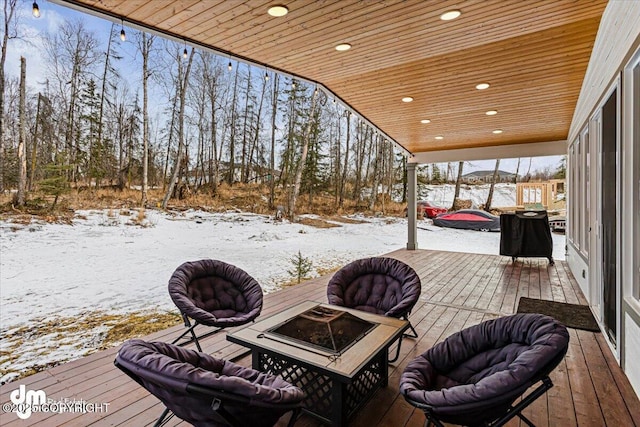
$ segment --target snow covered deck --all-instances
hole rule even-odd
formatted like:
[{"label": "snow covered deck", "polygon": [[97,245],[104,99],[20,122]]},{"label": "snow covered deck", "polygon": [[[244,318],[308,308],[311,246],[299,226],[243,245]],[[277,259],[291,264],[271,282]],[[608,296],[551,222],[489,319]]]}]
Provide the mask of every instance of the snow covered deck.
[{"label": "snow covered deck", "polygon": [[[422,426],[425,416],[406,403],[398,393],[398,384],[401,373],[408,362],[434,344],[454,332],[487,319],[515,312],[520,296],[572,303],[586,303],[564,260],[549,267],[545,258],[524,258],[512,265],[510,257],[425,250],[410,251],[398,250],[387,255],[403,260],[416,269],[422,280],[422,295],[411,316],[411,320],[419,335],[418,340],[404,339],[399,360],[389,368],[389,386],[377,392],[372,399],[356,416],[351,426]],[[640,426],[640,402],[600,333],[570,329],[571,341],[566,358],[550,376],[556,386],[524,412],[538,427],[567,426]],[[117,348],[111,348],[0,387],[1,404],[9,403],[9,393],[24,384],[27,390],[43,390],[50,399],[84,400],[97,406],[108,402],[107,412],[50,414],[34,413],[26,420],[19,420],[15,413],[0,412],[0,425],[15,427],[31,425],[64,426],[134,426],[151,425],[164,409],[158,400],[114,367],[113,361]],[[325,288],[329,276],[323,276],[266,296],[262,316],[270,315],[298,301],[311,300],[326,302]],[[243,348],[226,341],[222,332],[202,342],[204,350],[218,357],[230,359],[247,366],[251,363]],[[183,326],[175,326],[145,339],[171,341]],[[304,415],[296,425],[300,427],[321,425],[314,419]],[[169,425],[178,425],[180,420],[174,418]],[[519,421],[513,419],[509,426],[517,426]],[[286,425],[287,415],[278,425]]]}]

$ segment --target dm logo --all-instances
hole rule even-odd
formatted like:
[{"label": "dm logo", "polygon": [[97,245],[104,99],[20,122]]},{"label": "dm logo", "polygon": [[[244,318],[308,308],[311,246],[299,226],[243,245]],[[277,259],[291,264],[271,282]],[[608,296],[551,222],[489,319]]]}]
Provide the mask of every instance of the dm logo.
[{"label": "dm logo", "polygon": [[47,402],[46,393],[42,390],[26,390],[25,385],[20,385],[19,388],[11,392],[10,395],[11,402],[16,405],[16,413],[19,418],[25,420],[31,416],[33,407],[43,405]]}]

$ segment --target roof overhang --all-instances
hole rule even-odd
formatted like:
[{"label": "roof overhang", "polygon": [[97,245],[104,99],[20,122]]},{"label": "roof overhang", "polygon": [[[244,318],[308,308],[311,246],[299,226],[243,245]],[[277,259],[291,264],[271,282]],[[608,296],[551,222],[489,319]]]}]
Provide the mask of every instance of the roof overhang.
[{"label": "roof overhang", "polygon": [[[578,2],[573,0],[537,1],[474,0],[426,2],[422,0],[291,0],[280,2],[260,0],[237,1],[157,0],[52,0],[56,3],[80,9],[220,53],[234,56],[269,70],[280,71],[320,85],[391,139],[415,155],[414,159],[450,159],[454,156],[467,155],[471,158],[496,158],[496,153],[507,153],[511,157],[523,157],[526,153],[565,154],[567,135],[606,0]],[[277,3],[287,5],[289,14],[275,19],[267,14],[268,7]],[[451,9],[459,9],[463,15],[452,21],[441,21],[440,14]],[[337,52],[334,47],[343,41],[353,46],[346,52]],[[488,90],[476,90],[475,85],[482,82],[491,83]],[[414,102],[404,103],[400,98],[411,96]],[[486,115],[488,110],[497,110],[497,115]]]},{"label": "roof overhang", "polygon": [[438,163],[462,161],[471,161],[514,158],[532,157],[558,155],[564,155],[567,151],[567,140],[554,141],[524,144],[498,145],[494,146],[447,150],[435,151],[416,153],[409,156],[408,162],[421,164],[430,163]]}]

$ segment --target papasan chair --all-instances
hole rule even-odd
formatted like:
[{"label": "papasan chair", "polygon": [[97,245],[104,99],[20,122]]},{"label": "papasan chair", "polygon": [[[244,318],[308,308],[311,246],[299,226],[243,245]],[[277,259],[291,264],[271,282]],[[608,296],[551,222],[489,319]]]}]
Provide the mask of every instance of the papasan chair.
[{"label": "papasan chair", "polygon": [[[397,259],[385,257],[373,257],[356,260],[346,265],[336,272],[328,282],[327,291],[327,299],[330,304],[361,310],[381,315],[409,320],[408,316],[418,300],[421,290],[421,281],[415,270],[405,263]],[[388,362],[395,362],[398,358],[403,337],[417,338],[417,333],[413,326],[409,323],[412,334],[403,334],[399,340],[395,356]]]},{"label": "papasan chair", "polygon": [[[553,318],[539,314],[517,314],[487,321],[463,330],[450,336],[409,363],[402,374],[400,382],[400,392],[410,404],[424,411],[426,418],[425,425],[443,427],[443,423],[471,426],[501,426],[517,415],[528,426],[535,425],[520,412],[554,385],[548,375],[563,359],[568,348],[569,336],[567,329]],[[532,386],[541,383],[514,406],[513,403]]]},{"label": "papasan chair", "polygon": [[[168,289],[171,298],[180,311],[187,330],[171,343],[177,343],[184,339],[179,345],[183,346],[194,342],[198,350],[203,351],[198,340],[216,333],[225,328],[242,325],[252,321],[261,313],[263,301],[263,292],[257,281],[242,269],[219,260],[205,259],[199,261],[185,262],[176,269],[169,280]],[[199,325],[217,328],[197,336],[195,328]]]},{"label": "papasan chair", "polygon": [[293,426],[301,409],[304,392],[279,377],[267,374],[198,352],[167,343],[159,342],[146,342],[137,338],[124,343],[118,353],[114,362],[117,367],[162,401],[166,408],[154,426],[164,425],[173,415],[197,427],[231,426],[236,427],[252,426],[261,427],[272,427],[286,412],[293,411],[288,426]]}]

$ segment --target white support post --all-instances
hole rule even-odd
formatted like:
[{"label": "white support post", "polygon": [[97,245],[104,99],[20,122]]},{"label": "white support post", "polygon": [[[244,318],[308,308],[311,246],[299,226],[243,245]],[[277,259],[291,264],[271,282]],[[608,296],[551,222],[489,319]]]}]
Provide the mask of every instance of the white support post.
[{"label": "white support post", "polygon": [[407,250],[414,250],[418,249],[417,238],[417,202],[416,198],[417,196],[417,171],[416,173],[417,163],[407,163],[407,182],[408,186],[407,191],[407,203],[408,235]]}]

